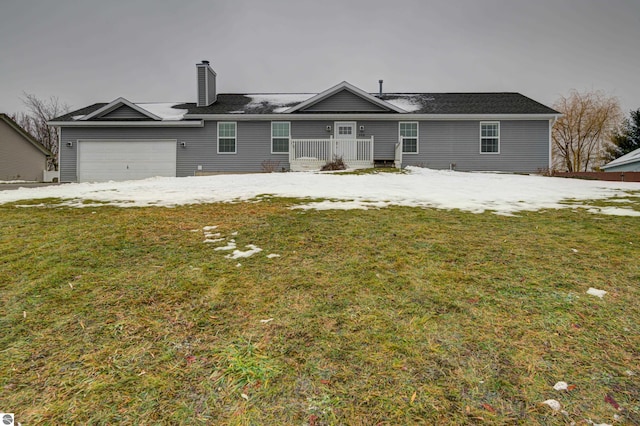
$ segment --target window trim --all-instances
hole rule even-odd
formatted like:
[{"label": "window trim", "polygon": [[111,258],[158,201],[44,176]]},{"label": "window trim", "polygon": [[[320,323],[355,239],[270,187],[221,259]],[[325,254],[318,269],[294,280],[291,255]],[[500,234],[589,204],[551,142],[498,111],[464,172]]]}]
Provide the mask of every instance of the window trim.
[{"label": "window trim", "polygon": [[[238,141],[237,122],[223,121],[219,121],[217,124],[217,145],[216,143],[217,149],[217,154],[224,155],[231,154],[229,155],[237,154]],[[234,134],[235,134],[234,138],[226,137],[220,137],[220,124],[234,124]],[[220,152],[220,139],[234,139],[234,152]]]},{"label": "window trim", "polygon": [[[501,130],[500,121],[481,121],[479,125],[479,153],[482,155],[499,155],[501,150],[501,143],[500,139]],[[483,139],[496,139],[495,137],[482,137],[482,125],[494,124],[497,125],[497,147],[497,151],[493,152],[486,152],[482,150],[482,145]]]},{"label": "window trim", "polygon": [[[419,154],[419,121],[402,121],[398,123],[398,133],[399,139],[401,146],[402,151],[402,155],[415,155]],[[416,152],[404,152],[404,141],[405,137],[402,136],[401,131],[401,124],[416,124]],[[414,139],[413,137],[409,138],[406,139]]]},{"label": "window trim", "polygon": [[[291,122],[287,121],[272,121],[271,124],[271,144],[270,153],[273,154],[283,154],[281,155],[289,154],[290,150],[291,140]],[[280,124],[287,124],[289,128],[289,134],[287,138],[288,139],[287,150],[288,151],[274,151],[274,140],[273,131],[274,127],[273,125],[277,123]],[[284,137],[278,137],[274,139],[284,139]]]}]

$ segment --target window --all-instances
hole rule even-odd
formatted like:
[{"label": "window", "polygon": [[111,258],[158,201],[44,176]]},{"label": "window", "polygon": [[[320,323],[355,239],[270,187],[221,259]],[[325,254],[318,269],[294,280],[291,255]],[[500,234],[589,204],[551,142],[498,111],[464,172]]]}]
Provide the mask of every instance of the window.
[{"label": "window", "polygon": [[271,139],[272,143],[271,152],[274,153],[289,153],[290,131],[290,122],[271,122]]},{"label": "window", "polygon": [[399,125],[400,138],[402,145],[402,153],[418,153],[418,122],[400,122]]},{"label": "window", "polygon": [[353,132],[353,126],[350,124],[339,124],[341,125],[337,125],[337,133],[338,137],[343,138],[344,138],[348,136],[352,136]]},{"label": "window", "polygon": [[480,153],[499,154],[500,150],[500,122],[480,122]]},{"label": "window", "polygon": [[236,154],[236,122],[218,122],[218,153],[231,154]]}]

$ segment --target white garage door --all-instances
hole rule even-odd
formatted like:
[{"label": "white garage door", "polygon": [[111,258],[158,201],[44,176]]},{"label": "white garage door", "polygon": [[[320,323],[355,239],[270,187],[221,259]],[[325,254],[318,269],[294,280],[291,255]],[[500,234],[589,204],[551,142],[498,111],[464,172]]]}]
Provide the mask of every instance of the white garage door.
[{"label": "white garage door", "polygon": [[141,179],[158,176],[171,177],[176,176],[176,140],[82,140],[78,141],[77,164],[78,182],[96,182],[113,180],[117,181]]}]

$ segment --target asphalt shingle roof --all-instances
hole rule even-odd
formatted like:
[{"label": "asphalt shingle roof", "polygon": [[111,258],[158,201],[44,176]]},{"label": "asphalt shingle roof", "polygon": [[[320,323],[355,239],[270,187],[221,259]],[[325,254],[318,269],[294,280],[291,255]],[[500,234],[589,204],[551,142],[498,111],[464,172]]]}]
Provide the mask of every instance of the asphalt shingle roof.
[{"label": "asphalt shingle roof", "polygon": [[[512,92],[503,93],[394,93],[382,94],[381,99],[392,103],[400,101],[400,108],[408,102],[412,107],[409,113],[420,114],[559,114],[555,110],[521,94]],[[285,109],[298,105],[307,95],[309,99],[316,94],[218,94],[216,102],[212,105],[199,107],[194,103],[177,103],[173,108],[184,109],[188,110],[186,120],[189,114],[263,114],[282,113]],[[106,103],[97,103],[56,118],[51,121],[73,121],[73,117],[89,114],[94,111],[107,105]],[[347,113],[342,110],[338,113]]]}]

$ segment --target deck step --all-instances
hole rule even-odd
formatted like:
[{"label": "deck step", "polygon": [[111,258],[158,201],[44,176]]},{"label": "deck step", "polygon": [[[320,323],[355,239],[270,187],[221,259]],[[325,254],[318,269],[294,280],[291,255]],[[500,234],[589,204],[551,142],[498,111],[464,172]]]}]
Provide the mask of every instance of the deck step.
[{"label": "deck step", "polygon": [[374,160],[374,168],[390,168],[395,167],[395,163],[394,160]]}]

